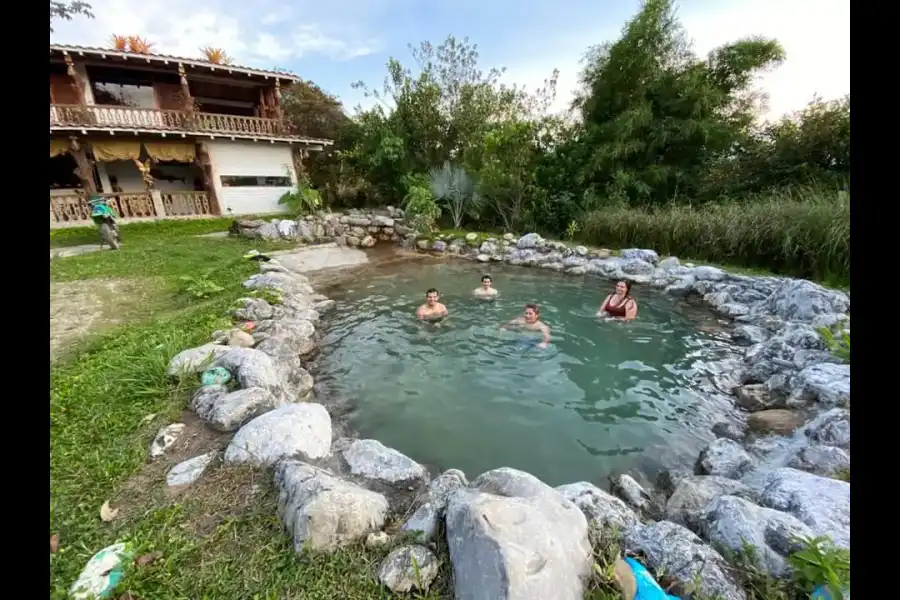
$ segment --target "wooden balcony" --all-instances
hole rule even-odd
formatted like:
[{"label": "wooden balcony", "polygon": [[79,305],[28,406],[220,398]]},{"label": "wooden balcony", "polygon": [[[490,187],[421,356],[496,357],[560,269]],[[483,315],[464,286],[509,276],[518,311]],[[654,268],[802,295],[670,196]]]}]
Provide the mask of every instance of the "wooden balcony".
[{"label": "wooden balcony", "polygon": [[197,112],[191,113],[185,111],[97,105],[50,105],[50,129],[103,129],[129,131],[172,132],[185,132],[218,135],[231,135],[245,137],[288,138],[298,137],[291,133],[282,121],[275,119]]},{"label": "wooden balcony", "polygon": [[[172,218],[195,218],[212,216],[209,198],[207,192],[191,191],[161,192],[151,192],[121,193],[108,193],[100,194],[119,216],[118,222],[123,223]],[[90,208],[84,195],[81,191],[68,193],[50,195],[50,228],[78,226],[89,226],[93,224],[90,218]]]}]

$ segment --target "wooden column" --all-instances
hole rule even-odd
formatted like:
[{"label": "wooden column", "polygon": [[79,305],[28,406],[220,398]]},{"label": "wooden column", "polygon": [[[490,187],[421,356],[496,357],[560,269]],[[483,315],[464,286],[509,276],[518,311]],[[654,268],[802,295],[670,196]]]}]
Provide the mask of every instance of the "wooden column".
[{"label": "wooden column", "polygon": [[267,95],[267,91],[265,88],[261,88],[259,92],[259,116],[263,118],[271,118],[270,111],[268,106],[266,97]]},{"label": "wooden column", "polygon": [[210,212],[215,215],[221,215],[221,208],[218,200],[215,183],[216,176],[209,153],[206,142],[198,142],[196,146],[196,159],[195,164],[200,168],[203,175],[204,183],[209,197],[210,207]]},{"label": "wooden column", "polygon": [[70,137],[70,153],[76,163],[76,168],[74,172],[81,181],[82,186],[87,196],[90,196],[98,192],[93,174],[93,162],[88,158],[86,150],[75,136]]},{"label": "wooden column", "polygon": [[178,66],[178,71],[180,82],[183,109],[187,116],[187,124],[189,127],[193,125],[195,116],[195,103],[191,95],[188,82],[183,64],[179,63]]},{"label": "wooden column", "polygon": [[74,62],[70,55],[65,54],[64,59],[67,66],[67,74],[71,80],[70,83],[76,94],[79,99],[79,104],[85,105],[85,96],[83,87],[75,69]]}]

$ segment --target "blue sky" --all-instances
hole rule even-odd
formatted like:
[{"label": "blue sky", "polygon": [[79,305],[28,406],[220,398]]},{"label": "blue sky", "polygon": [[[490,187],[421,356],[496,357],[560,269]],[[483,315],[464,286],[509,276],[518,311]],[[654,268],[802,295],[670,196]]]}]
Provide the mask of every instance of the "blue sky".
[{"label": "blue sky", "polygon": [[[289,3],[276,0],[153,0],[136,9],[133,0],[92,0],[95,19],[56,23],[53,42],[108,46],[111,33],[141,35],[155,43],[154,51],[183,56],[198,56],[200,46],[222,47],[240,64],[262,68],[282,67],[312,80],[350,105],[369,103],[350,85],[357,80],[379,85],[385,75],[385,62],[391,55],[410,63],[408,44],[428,40],[436,44],[450,34],[478,43],[482,68],[507,66],[506,81],[536,88],[556,67],[561,71],[557,109],[566,106],[576,85],[580,58],[589,45],[616,38],[628,18],[639,8],[639,0],[453,0],[297,0]],[[757,85],[769,95],[769,117],[801,108],[817,93],[826,98],[838,97],[850,91],[850,0],[681,0],[678,12],[700,55],[723,43],[752,34],[774,37],[786,47],[788,58],[782,68],[761,78]]]}]

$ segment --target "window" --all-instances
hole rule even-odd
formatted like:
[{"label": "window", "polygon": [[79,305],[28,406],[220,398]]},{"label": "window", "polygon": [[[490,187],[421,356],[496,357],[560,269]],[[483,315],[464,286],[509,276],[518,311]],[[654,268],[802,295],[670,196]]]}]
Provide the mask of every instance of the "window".
[{"label": "window", "polygon": [[220,176],[222,187],[291,187],[292,183],[290,177],[284,176]]}]

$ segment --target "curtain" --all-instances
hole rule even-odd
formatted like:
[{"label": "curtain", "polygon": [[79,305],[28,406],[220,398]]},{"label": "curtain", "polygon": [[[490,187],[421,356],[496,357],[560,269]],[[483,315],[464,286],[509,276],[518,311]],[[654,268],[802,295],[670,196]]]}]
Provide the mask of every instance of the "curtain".
[{"label": "curtain", "polygon": [[50,158],[52,158],[69,152],[70,148],[69,141],[67,140],[55,139],[50,139]]},{"label": "curtain", "polygon": [[107,162],[119,160],[132,160],[140,158],[141,150],[141,143],[138,141],[92,141],[91,144],[93,153],[96,160],[102,162]]},{"label": "curtain", "polygon": [[196,157],[196,151],[195,144],[191,143],[175,142],[145,142],[144,145],[148,155],[153,159],[159,161],[172,161],[186,163],[193,163]]}]

